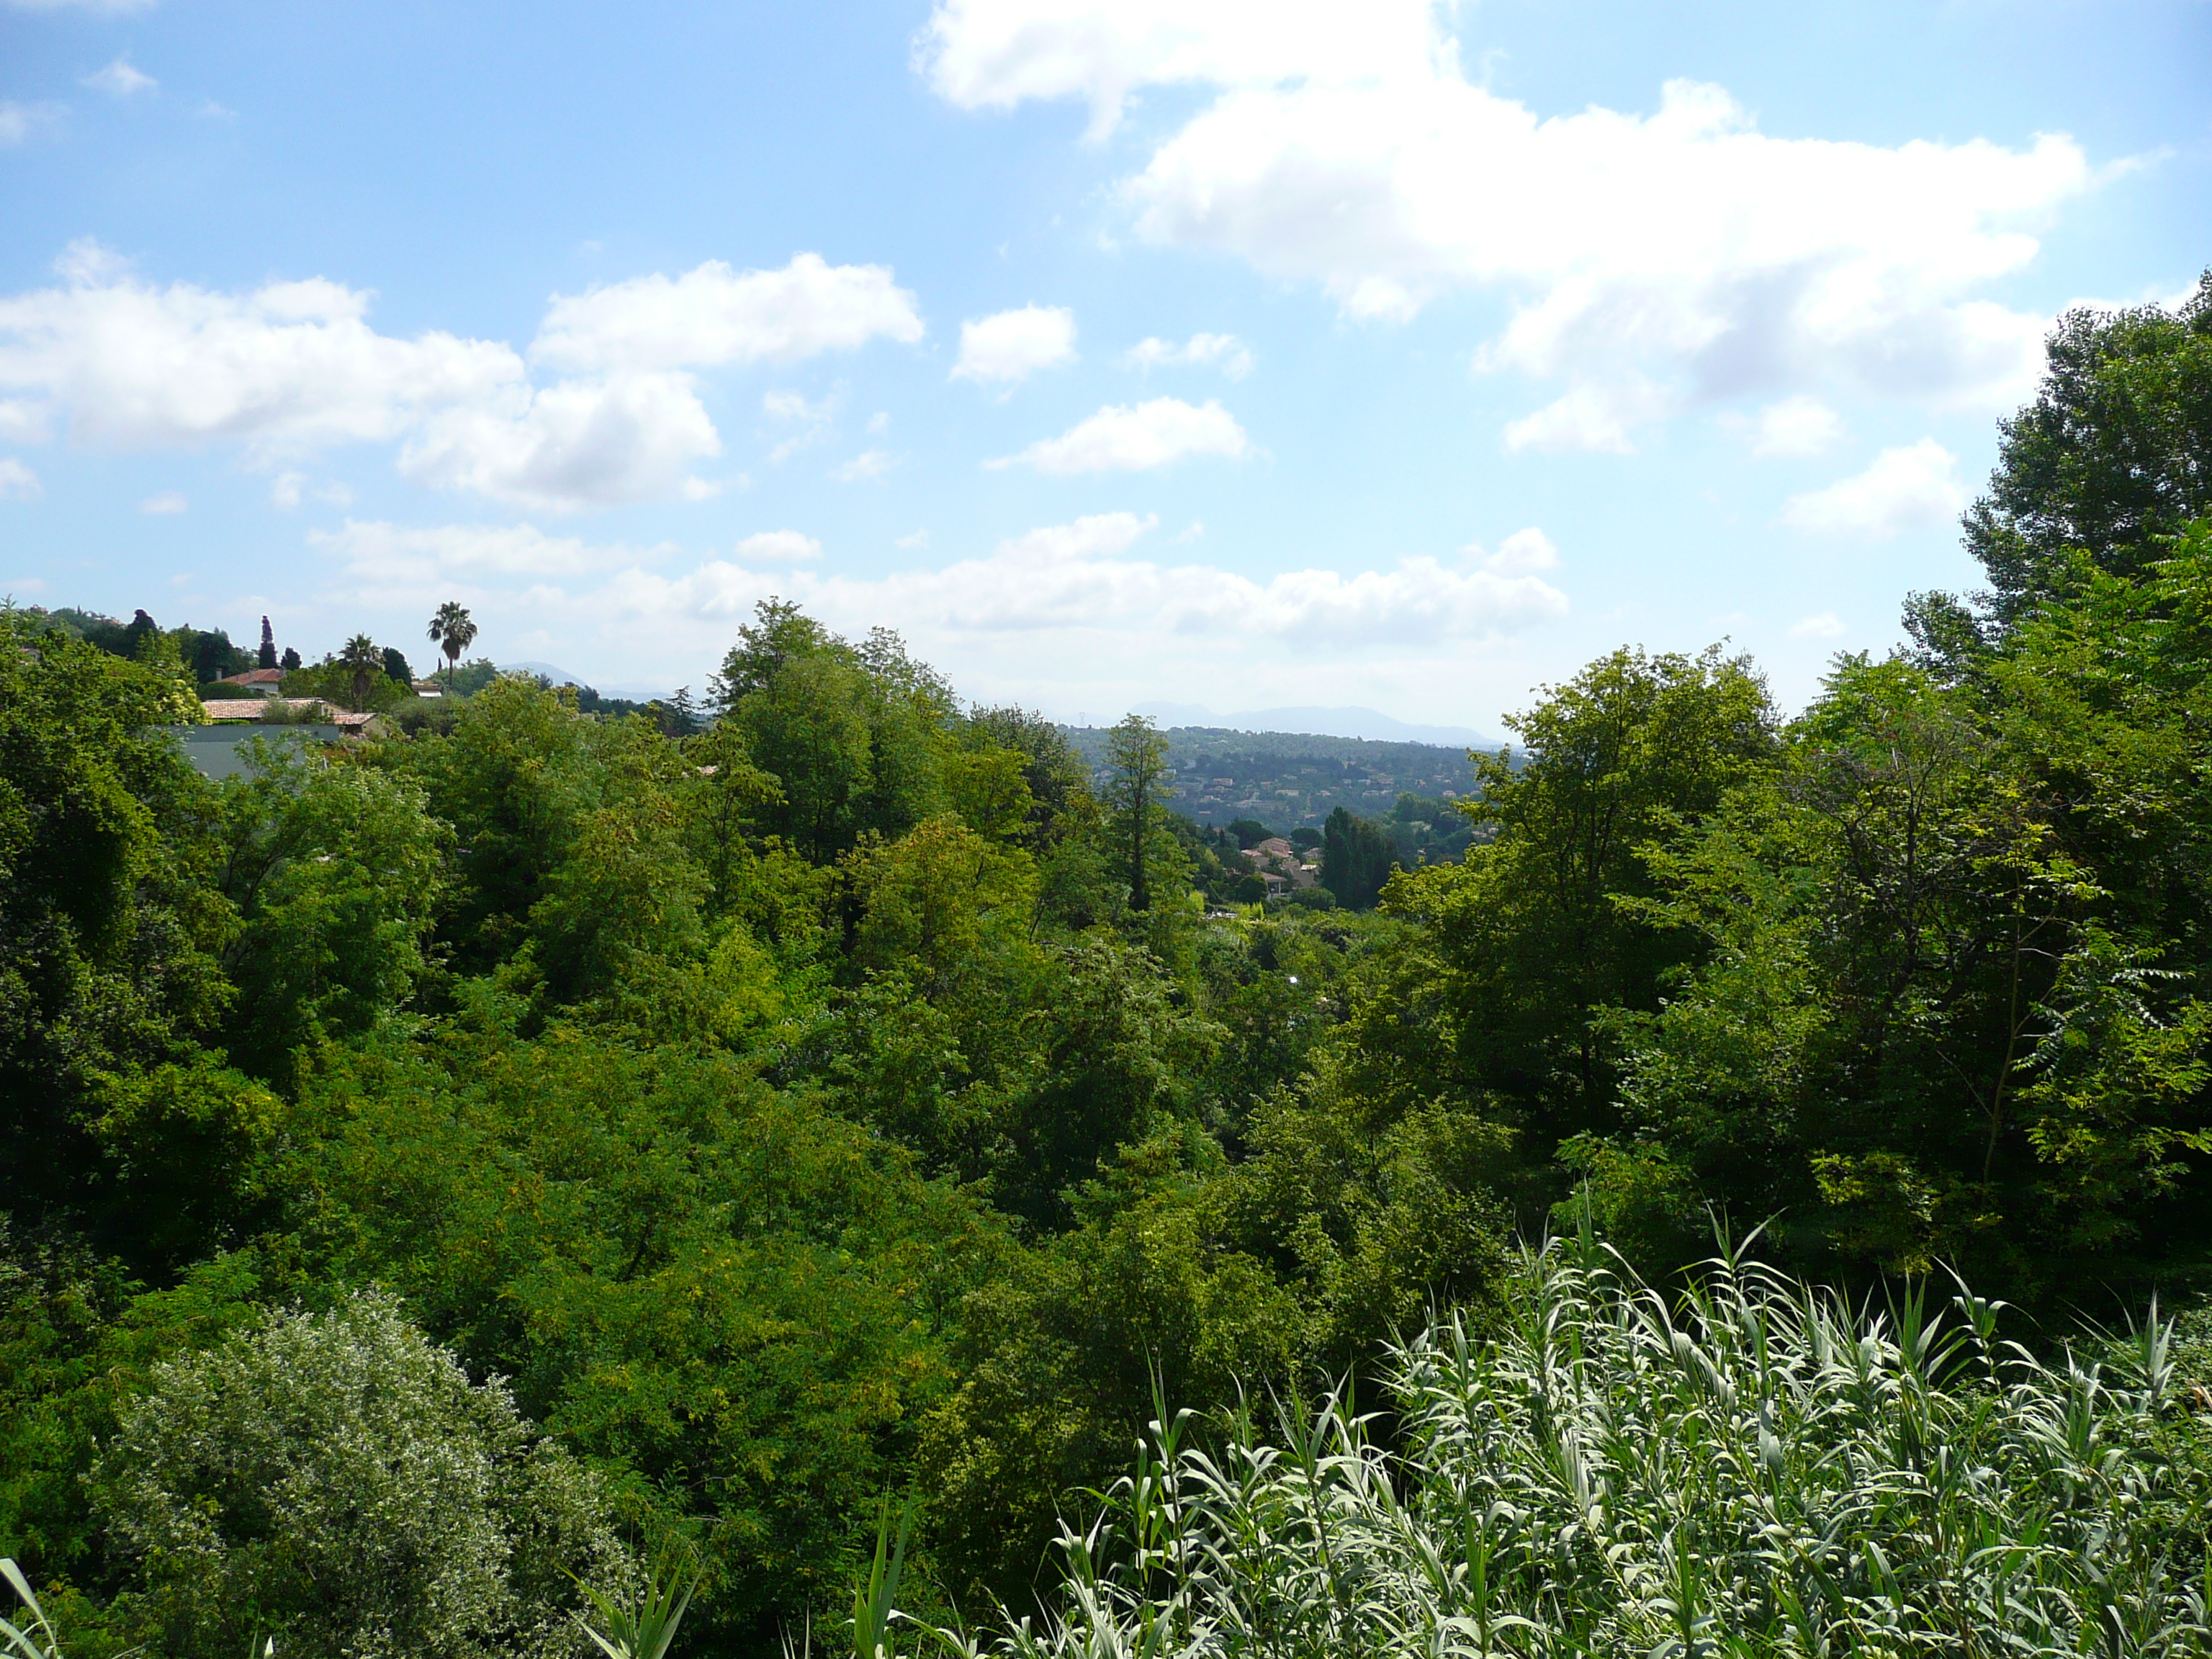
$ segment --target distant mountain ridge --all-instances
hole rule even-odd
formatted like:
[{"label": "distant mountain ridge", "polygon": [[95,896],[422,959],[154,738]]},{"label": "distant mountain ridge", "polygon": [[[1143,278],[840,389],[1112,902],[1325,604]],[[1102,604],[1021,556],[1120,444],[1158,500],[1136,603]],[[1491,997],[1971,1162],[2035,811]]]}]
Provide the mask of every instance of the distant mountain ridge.
[{"label": "distant mountain ridge", "polygon": [[1392,742],[1421,743],[1455,748],[1498,749],[1506,740],[1470,727],[1409,723],[1364,707],[1283,707],[1224,714],[1194,705],[1154,702],[1137,705],[1134,711],[1167,726],[1197,726]]}]

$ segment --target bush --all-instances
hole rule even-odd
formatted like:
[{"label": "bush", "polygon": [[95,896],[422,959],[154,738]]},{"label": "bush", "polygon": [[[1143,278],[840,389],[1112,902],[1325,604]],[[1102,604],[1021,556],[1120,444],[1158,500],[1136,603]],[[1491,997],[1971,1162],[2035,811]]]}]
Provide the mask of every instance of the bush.
[{"label": "bush", "polygon": [[128,1409],[94,1473],[95,1499],[114,1542],[141,1567],[144,1588],[118,1609],[168,1659],[231,1659],[263,1635],[297,1659],[467,1659],[582,1653],[569,1573],[619,1587],[635,1571],[611,1530],[596,1481],[559,1449],[537,1439],[499,1382],[472,1385],[456,1358],[418,1334],[389,1298],[370,1292],[323,1315],[279,1314],[210,1349],[156,1368],[149,1392]]}]

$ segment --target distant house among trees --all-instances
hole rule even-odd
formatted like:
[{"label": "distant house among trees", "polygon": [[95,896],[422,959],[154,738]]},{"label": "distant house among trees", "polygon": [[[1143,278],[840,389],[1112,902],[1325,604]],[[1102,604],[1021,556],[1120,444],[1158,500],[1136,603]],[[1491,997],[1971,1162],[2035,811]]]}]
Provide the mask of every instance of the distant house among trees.
[{"label": "distant house among trees", "polygon": [[1315,886],[1318,872],[1304,861],[1286,839],[1272,836],[1243,850],[1243,856],[1267,885],[1270,893]]},{"label": "distant house among trees", "polygon": [[269,698],[279,696],[285,672],[276,666],[267,666],[222,676],[216,684],[240,686],[244,692],[256,697]]}]

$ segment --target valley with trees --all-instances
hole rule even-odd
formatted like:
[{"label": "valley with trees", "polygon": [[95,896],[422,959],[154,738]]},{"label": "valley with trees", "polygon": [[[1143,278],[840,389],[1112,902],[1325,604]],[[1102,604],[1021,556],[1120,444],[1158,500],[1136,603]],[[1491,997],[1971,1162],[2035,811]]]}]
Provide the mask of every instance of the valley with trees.
[{"label": "valley with trees", "polygon": [[[2070,314],[1965,527],[1988,592],[1909,595],[1894,652],[1838,653],[1806,708],[1778,708],[1756,662],[1724,645],[1625,646],[1531,696],[1498,753],[1121,723],[1073,730],[1023,707],[975,704],[887,627],[848,638],[794,602],[761,602],[703,690],[636,703],[495,668],[458,600],[403,648],[357,632],[314,663],[215,631],[9,605],[0,626],[0,1547],[37,1604],[5,1632],[18,1659],[539,1656],[693,1653],[1650,1656],[2203,1654],[2212,1632],[2212,275],[2183,306]],[[175,738],[247,672],[374,721],[338,742],[254,723],[239,776],[203,777]]]}]

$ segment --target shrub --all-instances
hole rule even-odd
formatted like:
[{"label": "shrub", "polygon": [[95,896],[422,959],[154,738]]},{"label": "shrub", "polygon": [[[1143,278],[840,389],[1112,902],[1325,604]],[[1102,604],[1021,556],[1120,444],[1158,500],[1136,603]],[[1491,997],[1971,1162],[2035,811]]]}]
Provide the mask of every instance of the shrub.
[{"label": "shrub", "polygon": [[259,1634],[296,1659],[454,1659],[580,1653],[570,1573],[619,1587],[635,1571],[610,1531],[597,1482],[559,1449],[537,1439],[498,1381],[473,1385],[456,1359],[417,1333],[389,1298],[370,1292],[325,1314],[279,1314],[210,1349],[157,1368],[149,1391],[127,1411],[94,1473],[95,1497],[112,1540],[142,1567],[144,1585],[126,1611],[168,1659],[233,1658]]}]

